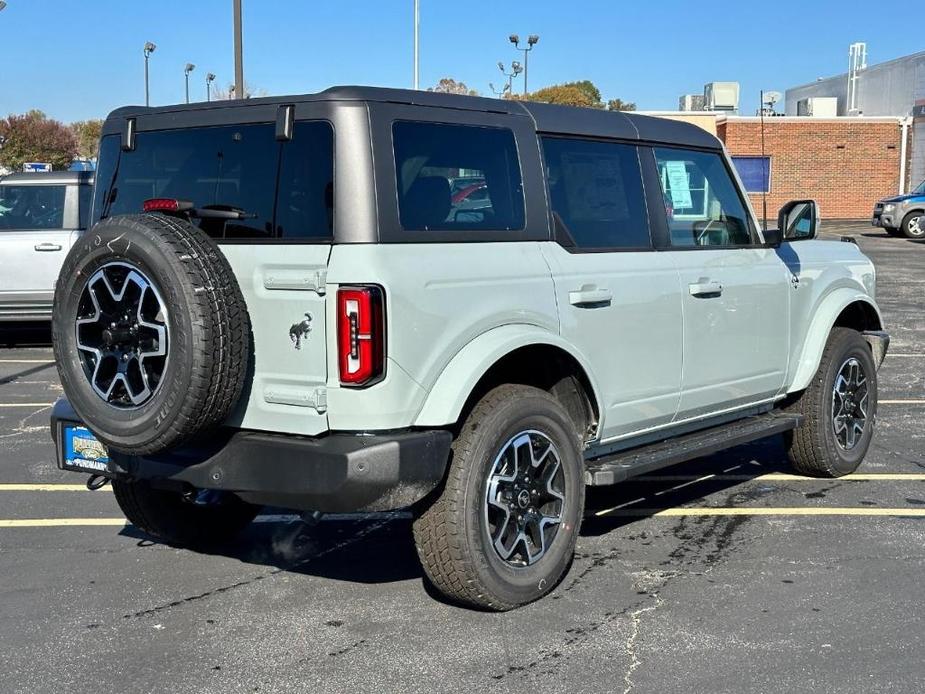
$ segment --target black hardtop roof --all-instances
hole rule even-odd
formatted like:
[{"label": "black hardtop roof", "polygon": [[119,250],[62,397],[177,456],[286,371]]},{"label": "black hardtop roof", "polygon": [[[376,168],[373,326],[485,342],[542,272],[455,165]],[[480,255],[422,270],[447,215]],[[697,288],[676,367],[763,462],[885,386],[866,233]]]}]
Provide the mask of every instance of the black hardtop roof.
[{"label": "black hardtop roof", "polygon": [[52,171],[50,172],[16,172],[0,177],[0,182],[7,184],[28,184],[32,185],[49,184],[80,184],[93,185],[94,171]]},{"label": "black hardtop roof", "polygon": [[[121,132],[121,126],[118,122],[128,117],[161,114],[166,115],[210,110],[246,108],[310,102],[356,101],[390,103],[514,115],[528,115],[535,121],[537,132],[542,132],[647,141],[717,149],[721,147],[719,140],[698,126],[686,122],[625,112],[612,112],[601,109],[581,108],[541,103],[392,88],[356,86],[336,86],[314,94],[277,96],[238,100],[204,102],[157,107],[125,106],[110,112],[103,134]],[[236,120],[229,113],[229,124]]]}]

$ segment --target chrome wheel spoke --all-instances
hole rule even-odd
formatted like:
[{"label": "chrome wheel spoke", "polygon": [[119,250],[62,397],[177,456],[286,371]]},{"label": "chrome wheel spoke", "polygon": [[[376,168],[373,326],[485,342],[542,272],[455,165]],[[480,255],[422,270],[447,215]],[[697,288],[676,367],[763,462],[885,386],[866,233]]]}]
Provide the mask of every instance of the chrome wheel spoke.
[{"label": "chrome wheel spoke", "polygon": [[502,560],[515,567],[528,566],[540,560],[545,554],[556,535],[565,501],[564,490],[564,475],[558,451],[550,439],[540,432],[531,430],[516,435],[505,444],[495,459],[487,480],[484,510],[484,519],[489,539],[497,554]]},{"label": "chrome wheel spoke", "polygon": [[169,334],[166,308],[157,290],[138,268],[126,262],[113,262],[103,266],[89,278],[81,295],[75,327],[78,353],[90,385],[99,397],[112,406],[120,408],[133,408],[145,404],[156,392],[167,366]]}]

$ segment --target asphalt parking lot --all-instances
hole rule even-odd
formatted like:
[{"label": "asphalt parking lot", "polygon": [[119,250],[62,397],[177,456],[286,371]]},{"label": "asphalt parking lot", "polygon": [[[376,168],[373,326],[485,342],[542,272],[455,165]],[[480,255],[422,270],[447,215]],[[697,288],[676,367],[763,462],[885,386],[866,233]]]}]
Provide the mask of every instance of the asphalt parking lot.
[{"label": "asphalt parking lot", "polygon": [[925,244],[889,237],[862,224],[829,226],[827,234],[851,234],[878,265],[878,298],[894,340],[880,376],[880,408],[874,445],[859,474],[840,480],[814,480],[790,475],[779,439],[768,439],[591,494],[574,566],[550,598],[511,613],[491,614],[465,610],[441,602],[428,591],[414,552],[408,515],[330,516],[313,528],[279,515],[261,517],[234,547],[209,555],[154,543],[125,523],[109,490],[86,492],[82,478],[57,471],[47,425],[50,404],[60,393],[46,328],[0,330],[0,690],[14,692],[355,692],[506,691],[581,692],[920,692],[925,686],[921,639],[925,626],[922,592],[925,556]]}]

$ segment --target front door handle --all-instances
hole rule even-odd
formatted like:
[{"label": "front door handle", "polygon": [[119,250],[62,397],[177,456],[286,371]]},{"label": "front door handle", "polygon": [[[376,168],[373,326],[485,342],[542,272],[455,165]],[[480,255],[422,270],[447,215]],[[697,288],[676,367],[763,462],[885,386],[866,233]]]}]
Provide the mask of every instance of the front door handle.
[{"label": "front door handle", "polygon": [[578,307],[597,307],[610,306],[612,299],[612,292],[608,289],[600,289],[593,285],[584,285],[577,290],[569,291],[569,303]]},{"label": "front door handle", "polygon": [[723,285],[716,281],[709,280],[690,284],[689,289],[690,294],[695,297],[717,297],[722,295],[723,289]]},{"label": "front door handle", "polygon": [[34,246],[34,250],[40,252],[53,252],[62,250],[62,245],[54,243],[41,243]]}]

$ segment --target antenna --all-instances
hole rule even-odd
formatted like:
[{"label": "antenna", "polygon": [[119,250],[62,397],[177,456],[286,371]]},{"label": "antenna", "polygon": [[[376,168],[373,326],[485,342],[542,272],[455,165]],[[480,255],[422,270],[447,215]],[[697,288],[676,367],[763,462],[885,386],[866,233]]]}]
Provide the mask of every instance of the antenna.
[{"label": "antenna", "polygon": [[760,112],[761,150],[762,174],[762,200],[763,222],[763,228],[766,232],[768,228],[767,215],[767,186],[763,184],[767,177],[768,173],[766,168],[767,164],[767,160],[765,152],[765,136],[764,115],[766,99],[765,92],[761,89],[760,96]]}]

